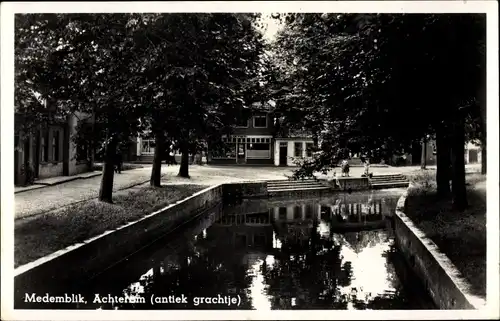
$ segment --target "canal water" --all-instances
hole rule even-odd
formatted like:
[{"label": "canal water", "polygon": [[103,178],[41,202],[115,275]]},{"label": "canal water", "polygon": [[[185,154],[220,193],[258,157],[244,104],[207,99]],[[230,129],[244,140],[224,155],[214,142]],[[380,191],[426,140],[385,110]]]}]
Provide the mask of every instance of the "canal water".
[{"label": "canal water", "polygon": [[390,219],[402,190],[388,190],[336,195],[320,198],[292,199],[248,200],[241,203],[216,207],[188,225],[132,256],[83,285],[61,286],[61,293],[79,293],[85,298],[86,303],[74,305],[25,303],[25,308],[94,309],[253,309],[264,310],[287,309],[436,309],[417,278],[410,273],[401,256],[395,248]]}]

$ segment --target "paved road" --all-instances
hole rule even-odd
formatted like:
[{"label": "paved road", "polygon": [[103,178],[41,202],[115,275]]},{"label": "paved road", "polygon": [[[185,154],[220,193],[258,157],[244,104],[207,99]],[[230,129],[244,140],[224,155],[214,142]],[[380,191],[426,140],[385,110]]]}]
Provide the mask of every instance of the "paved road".
[{"label": "paved road", "polygon": [[[73,203],[98,197],[101,176],[91,178],[77,180],[53,186],[46,187],[15,194],[15,217],[19,218],[28,216],[69,205]],[[176,177],[180,166],[167,166],[163,165],[162,170],[163,177],[162,184],[194,184],[211,185],[220,183],[250,180],[268,180],[283,179],[292,174],[293,168],[281,167],[258,167],[236,166],[202,166],[194,165],[190,166],[190,179]],[[143,165],[145,167],[126,171],[114,176],[114,191],[125,189],[135,185],[149,181],[151,170],[151,165]],[[418,170],[419,167],[395,167],[375,168],[371,170],[376,174],[403,173]],[[363,171],[363,167],[352,167],[351,176],[360,176]]]}]

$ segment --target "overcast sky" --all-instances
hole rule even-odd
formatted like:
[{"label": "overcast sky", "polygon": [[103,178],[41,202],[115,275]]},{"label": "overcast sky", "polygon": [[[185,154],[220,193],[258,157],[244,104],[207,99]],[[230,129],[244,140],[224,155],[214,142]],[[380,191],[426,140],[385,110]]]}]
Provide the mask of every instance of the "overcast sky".
[{"label": "overcast sky", "polygon": [[278,20],[270,18],[267,14],[263,14],[262,16],[263,22],[267,25],[264,31],[264,36],[270,41],[274,40],[274,38],[277,32],[280,28],[281,27]]}]

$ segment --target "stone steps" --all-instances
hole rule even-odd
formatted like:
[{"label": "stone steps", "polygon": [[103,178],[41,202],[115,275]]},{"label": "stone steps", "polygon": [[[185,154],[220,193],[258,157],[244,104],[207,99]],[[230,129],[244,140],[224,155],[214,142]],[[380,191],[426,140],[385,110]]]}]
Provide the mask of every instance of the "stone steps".
[{"label": "stone steps", "polygon": [[373,176],[370,180],[371,185],[373,189],[398,188],[401,187],[408,187],[409,183],[409,181],[404,175],[398,174],[390,174],[388,175],[381,175]]},{"label": "stone steps", "polygon": [[330,190],[330,188],[321,184],[314,179],[306,179],[304,180],[286,180],[268,181],[267,185],[269,196],[288,195],[304,195],[315,194],[325,192]]},{"label": "stone steps", "polygon": [[409,183],[410,182],[391,182],[387,183],[382,183],[372,184],[372,189],[382,189],[397,188],[401,188],[408,187]]}]

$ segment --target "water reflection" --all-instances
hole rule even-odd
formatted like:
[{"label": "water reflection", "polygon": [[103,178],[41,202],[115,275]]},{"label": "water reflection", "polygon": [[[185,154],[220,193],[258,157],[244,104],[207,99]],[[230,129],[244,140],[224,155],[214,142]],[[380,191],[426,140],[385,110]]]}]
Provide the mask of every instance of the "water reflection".
[{"label": "water reflection", "polygon": [[[90,301],[98,294],[103,297],[111,295],[145,298],[145,302],[113,303],[92,302],[78,308],[123,309],[255,309],[261,310],[278,309],[410,309],[431,307],[424,294],[412,288],[405,287],[398,277],[394,263],[393,239],[390,230],[385,229],[340,233],[336,232],[339,226],[350,222],[361,223],[376,220],[384,220],[395,206],[397,197],[369,193],[320,199],[264,201],[247,201],[237,205],[227,206],[221,211],[216,211],[182,233],[168,238],[143,251],[87,284],[82,290]],[[196,298],[211,297],[210,303]],[[423,297],[416,303],[415,296]],[[159,301],[151,300],[152,296]]]}]

